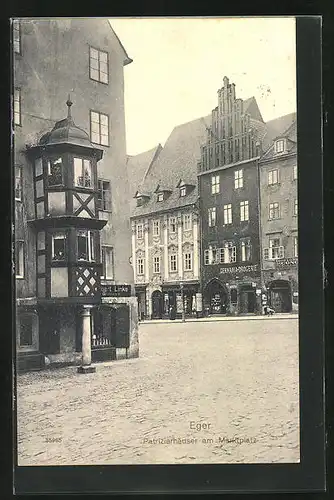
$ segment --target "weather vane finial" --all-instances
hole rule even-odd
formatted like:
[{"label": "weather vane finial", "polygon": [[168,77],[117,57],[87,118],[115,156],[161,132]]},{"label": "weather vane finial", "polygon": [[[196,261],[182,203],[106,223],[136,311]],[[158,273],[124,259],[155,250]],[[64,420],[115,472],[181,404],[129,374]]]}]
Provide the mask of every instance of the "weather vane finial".
[{"label": "weather vane finial", "polygon": [[71,100],[71,97],[69,92],[68,96],[68,100],[67,98],[66,104],[68,107],[68,118],[71,118],[71,107],[73,103]]}]

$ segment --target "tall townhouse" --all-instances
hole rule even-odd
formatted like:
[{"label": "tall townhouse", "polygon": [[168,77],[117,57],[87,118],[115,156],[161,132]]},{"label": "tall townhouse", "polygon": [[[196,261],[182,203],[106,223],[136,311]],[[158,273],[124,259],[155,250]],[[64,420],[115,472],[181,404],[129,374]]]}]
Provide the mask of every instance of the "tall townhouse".
[{"label": "tall townhouse", "polygon": [[131,251],[130,211],[126,159],[124,104],[124,66],[132,62],[107,19],[18,19],[13,22],[14,79],[13,90],[13,115],[15,186],[15,266],[17,313],[16,319],[18,367],[23,369],[44,367],[45,358],[51,363],[79,363],[82,355],[82,340],[90,342],[92,361],[138,356],[137,310],[130,259]]},{"label": "tall townhouse", "polygon": [[297,155],[297,131],[296,114],[292,113],[275,120],[268,122],[268,131],[271,135],[271,141],[267,150],[260,160],[260,189],[261,211],[261,237],[263,278],[269,305],[277,312],[289,312],[298,310],[298,178]]},{"label": "tall townhouse", "polygon": [[251,98],[244,101],[236,96],[234,83],[230,83],[228,78],[224,76],[222,88],[218,90],[218,105],[212,112],[212,125],[208,128],[206,141],[201,150],[201,157],[198,167],[198,177],[200,200],[201,232],[201,268],[203,301],[205,311],[210,314],[260,314],[262,289],[261,274],[259,226],[260,222],[259,209],[259,179],[258,166],[262,148],[262,139],[267,131],[255,99]]},{"label": "tall townhouse", "polygon": [[135,194],[136,204],[132,217],[132,261],[134,270],[136,294],[141,317],[154,318],[167,317],[172,306],[178,315],[190,315],[200,307],[198,295],[200,291],[200,242],[198,210],[197,163],[200,153],[200,147],[206,136],[206,127],[209,123],[208,118],[203,118],[175,127]]}]

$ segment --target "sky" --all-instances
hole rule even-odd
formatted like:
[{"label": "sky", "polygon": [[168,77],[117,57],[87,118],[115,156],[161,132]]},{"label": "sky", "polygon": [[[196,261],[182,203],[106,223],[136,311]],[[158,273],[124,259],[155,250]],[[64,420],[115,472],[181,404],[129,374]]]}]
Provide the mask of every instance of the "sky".
[{"label": "sky", "polygon": [[265,121],[296,111],[296,82],[295,19],[291,17],[275,18],[111,18],[110,22],[133,62],[124,68],[127,154],[134,155],[153,148],[159,143],[163,145],[175,126],[209,114],[217,105],[217,90],[222,87],[224,75],[236,84],[236,96],[244,99],[255,96]]}]

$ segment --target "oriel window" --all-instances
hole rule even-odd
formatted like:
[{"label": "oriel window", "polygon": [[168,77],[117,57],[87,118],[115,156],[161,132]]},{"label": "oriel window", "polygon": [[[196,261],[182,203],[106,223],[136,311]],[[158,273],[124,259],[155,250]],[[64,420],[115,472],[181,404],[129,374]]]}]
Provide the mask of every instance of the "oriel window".
[{"label": "oriel window", "polygon": [[49,186],[53,186],[62,185],[63,183],[63,166],[62,159],[60,156],[59,158],[53,159],[48,160],[48,184]]},{"label": "oriel window", "polygon": [[13,21],[13,38],[14,52],[18,54],[21,54],[21,24],[20,20],[16,19],[14,20]]},{"label": "oriel window", "polygon": [[98,195],[97,204],[98,210],[106,211],[110,211],[111,209],[111,193],[110,182],[105,180],[99,179],[98,182]]},{"label": "oriel window", "polygon": [[108,53],[104,51],[98,50],[90,46],[90,78],[99,82],[103,83],[108,84],[109,79],[108,62]]},{"label": "oriel window", "polygon": [[66,234],[63,232],[57,232],[52,235],[52,260],[55,261],[64,261],[66,257]]},{"label": "oriel window", "polygon": [[95,261],[94,235],[93,231],[85,230],[79,230],[77,234],[77,240],[78,260],[89,261]]},{"label": "oriel window", "polygon": [[92,169],[90,160],[86,159],[78,158],[74,158],[74,182],[75,186],[89,188],[93,188],[93,182]]},{"label": "oriel window", "polygon": [[18,201],[22,201],[22,167],[20,166],[15,166],[15,200]]},{"label": "oriel window", "polygon": [[92,143],[99,144],[105,146],[109,146],[109,116],[105,114],[98,112],[94,111],[90,111],[90,119],[91,141]]}]

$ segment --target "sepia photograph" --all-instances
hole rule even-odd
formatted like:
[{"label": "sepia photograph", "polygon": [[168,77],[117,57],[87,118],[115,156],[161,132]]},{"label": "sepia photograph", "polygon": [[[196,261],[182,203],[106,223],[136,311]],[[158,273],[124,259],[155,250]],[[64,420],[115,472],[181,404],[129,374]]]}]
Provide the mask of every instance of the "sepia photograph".
[{"label": "sepia photograph", "polygon": [[299,165],[298,161],[296,75],[296,17],[156,18],[76,18],[12,18],[12,74],[13,264],[15,295],[16,452],[18,466],[205,464],[300,464],[300,447],[298,205]]}]

